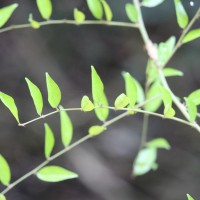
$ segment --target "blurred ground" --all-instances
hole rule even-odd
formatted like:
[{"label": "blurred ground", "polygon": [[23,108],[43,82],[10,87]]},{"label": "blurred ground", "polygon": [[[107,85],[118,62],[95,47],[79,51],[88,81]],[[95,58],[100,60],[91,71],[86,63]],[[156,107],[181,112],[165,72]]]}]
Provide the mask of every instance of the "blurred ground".
[{"label": "blurred ground", "polygon": [[[54,184],[42,183],[35,177],[29,178],[7,194],[8,199],[23,200],[51,200],[55,199],[84,200],[179,200],[187,199],[185,193],[189,193],[198,199],[200,179],[200,135],[194,130],[185,126],[166,120],[151,118],[150,122],[148,139],[164,136],[170,143],[173,148],[169,151],[159,151],[158,160],[159,166],[158,170],[137,178],[131,179],[132,162],[138,151],[142,126],[142,115],[138,115],[124,119],[113,125],[102,135],[83,144],[56,160],[53,164],[59,164],[76,172],[80,175],[79,179]],[[61,88],[63,96],[61,104],[65,107],[78,107],[81,99],[84,94],[91,96],[90,66],[94,64],[105,85],[105,89],[111,105],[117,95],[125,91],[121,71],[128,71],[144,85],[145,75],[144,75],[147,58],[139,33],[136,29],[100,26],[51,25],[38,30],[28,29],[17,30],[0,34],[0,90],[14,97],[19,109],[21,122],[37,117],[24,78],[28,77],[40,87],[45,99],[45,113],[52,111],[48,105],[45,84],[45,72],[49,72]],[[12,171],[12,180],[15,180],[32,169],[44,160],[43,153],[43,141],[44,136],[43,123],[48,122],[56,134],[57,141],[55,152],[62,148],[59,133],[59,115],[52,116],[47,119],[30,125],[25,128],[19,127],[5,107],[0,105],[1,114],[0,121],[0,151],[10,163]],[[192,91],[200,87],[200,81],[199,77],[200,69],[199,60],[200,44],[199,40],[181,48],[171,61],[168,66],[182,70],[185,74],[185,78],[170,78],[169,82],[177,96],[184,97]],[[154,42],[166,41],[171,35],[179,36],[181,32],[176,23],[173,1],[167,1],[162,5],[155,8],[143,10],[148,31]],[[62,0],[58,2],[53,0],[54,8],[52,19],[72,18],[73,9],[77,7],[86,13],[89,19],[91,17],[84,1],[80,0]],[[0,1],[1,7],[14,2],[18,2],[20,6],[15,13],[8,24],[26,23],[31,11],[36,19],[41,20],[34,1],[30,0]],[[74,112],[70,114],[75,127],[74,141],[86,134],[89,126],[98,122],[93,114]],[[114,20],[128,21],[123,7],[128,0],[108,1],[114,11]],[[198,0],[194,1],[195,7],[189,7],[189,0],[182,0],[191,18],[200,5]],[[199,27],[199,20],[195,25]],[[115,116],[113,112],[110,117]]]}]

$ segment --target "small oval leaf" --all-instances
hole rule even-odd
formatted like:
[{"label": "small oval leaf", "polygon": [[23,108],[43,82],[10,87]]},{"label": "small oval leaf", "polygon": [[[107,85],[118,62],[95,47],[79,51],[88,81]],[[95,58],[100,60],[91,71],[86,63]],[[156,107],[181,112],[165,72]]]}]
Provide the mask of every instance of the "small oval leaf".
[{"label": "small oval leaf", "polygon": [[88,133],[89,131],[89,135],[93,137],[98,135],[102,133],[102,132],[106,130],[106,127],[97,125],[93,125],[95,126],[90,127]]},{"label": "small oval leaf", "polygon": [[150,148],[160,148],[168,150],[171,148],[170,145],[166,139],[162,138],[157,138],[152,140],[148,142],[147,142],[146,146]]},{"label": "small oval leaf", "polygon": [[40,115],[41,115],[43,107],[43,100],[41,92],[39,88],[32,82],[27,78],[25,78],[26,81],[28,85],[30,93],[34,103],[36,110],[39,116]]},{"label": "small oval leaf", "polygon": [[163,0],[143,0],[142,3],[143,6],[148,7],[153,7],[157,6],[165,1]]},{"label": "small oval leaf", "polygon": [[137,10],[133,4],[131,3],[127,3],[125,7],[126,13],[130,21],[134,23],[138,21],[138,14]]},{"label": "small oval leaf", "polygon": [[10,168],[5,158],[0,154],[0,181],[3,185],[8,186],[10,182],[11,178],[11,173]]},{"label": "small oval leaf", "polygon": [[[97,106],[101,107],[102,106],[108,106],[108,103],[106,95],[105,95],[103,82],[101,80],[94,67],[92,65],[91,69],[92,73],[92,93],[94,105]],[[109,109],[107,108],[96,108],[95,110],[96,116],[97,116],[99,120],[104,121],[106,120],[109,114]]]},{"label": "small oval leaf", "polygon": [[188,97],[189,100],[193,102],[196,106],[200,105],[200,89],[196,89],[198,90],[193,91]]},{"label": "small oval leaf", "polygon": [[79,175],[75,173],[59,166],[54,166],[54,165],[52,166],[47,166],[39,170],[36,175],[37,175],[38,179],[43,180],[41,181],[52,182],[58,182],[70,179],[77,178],[78,176]]},{"label": "small oval leaf", "polygon": [[5,25],[5,24],[9,19],[15,10],[18,6],[18,5],[19,4],[15,3],[13,4],[12,4],[8,6],[4,7],[0,9],[0,28]]},{"label": "small oval leaf", "polygon": [[103,15],[103,8],[101,3],[100,0],[87,0],[87,4],[89,8],[89,9],[93,16],[97,19],[102,19]]},{"label": "small oval leaf", "polygon": [[183,76],[184,75],[182,71],[171,68],[164,68],[163,71],[163,73],[165,77],[178,76]]},{"label": "small oval leaf", "polygon": [[187,26],[188,22],[188,16],[185,10],[181,1],[182,0],[174,0],[176,14],[177,20],[179,27],[183,29],[184,28]]},{"label": "small oval leaf", "polygon": [[76,8],[74,10],[74,18],[77,23],[81,23],[85,21],[85,14]]},{"label": "small oval leaf", "polygon": [[123,93],[117,97],[114,104],[115,105],[115,109],[121,109],[125,107],[129,104],[130,101],[128,97]]},{"label": "small oval leaf", "polygon": [[66,111],[64,111],[62,106],[59,106],[60,112],[60,120],[61,132],[61,136],[62,142],[65,147],[69,145],[71,142],[73,135],[73,126],[71,120],[68,115]]},{"label": "small oval leaf", "polygon": [[47,20],[48,19],[51,17],[52,11],[52,5],[51,0],[36,0],[37,6],[42,17]]},{"label": "small oval leaf", "polygon": [[190,32],[185,35],[185,37],[184,37],[182,42],[185,43],[192,41],[200,37],[200,29],[193,29],[195,30],[191,30]]},{"label": "small oval leaf", "polygon": [[34,20],[32,14],[30,14],[29,17],[28,21],[29,21],[32,27],[32,28],[37,29],[41,28],[40,27],[40,23]]},{"label": "small oval leaf", "polygon": [[112,11],[110,7],[106,1],[105,0],[101,0],[101,2],[103,6],[105,14],[105,16],[107,21],[112,21],[113,16]]},{"label": "small oval leaf", "polygon": [[185,98],[187,108],[191,123],[192,121],[193,123],[196,119],[197,115],[197,107],[192,101],[191,102],[189,98]]},{"label": "small oval leaf", "polygon": [[45,130],[45,146],[44,151],[46,159],[48,159],[50,156],[52,152],[53,148],[55,144],[55,140],[53,132],[47,123],[44,124]]},{"label": "small oval leaf", "polygon": [[6,197],[2,194],[0,194],[0,200],[6,200]]},{"label": "small oval leaf", "polygon": [[10,111],[13,115],[19,124],[18,110],[15,103],[14,99],[10,96],[2,92],[0,92],[0,98],[2,102]]},{"label": "small oval leaf", "polygon": [[92,111],[94,109],[94,105],[90,100],[88,96],[83,96],[82,100],[81,101],[81,107],[84,112]]},{"label": "small oval leaf", "polygon": [[59,87],[55,82],[50,76],[47,72],[46,74],[46,81],[47,87],[48,97],[48,101],[52,108],[56,108],[59,104],[61,100],[61,92]]}]

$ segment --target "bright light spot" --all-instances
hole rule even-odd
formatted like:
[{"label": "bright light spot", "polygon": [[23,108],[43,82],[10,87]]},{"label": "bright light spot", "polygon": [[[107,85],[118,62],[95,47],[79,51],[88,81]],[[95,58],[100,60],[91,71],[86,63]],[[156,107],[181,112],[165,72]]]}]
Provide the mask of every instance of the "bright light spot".
[{"label": "bright light spot", "polygon": [[192,1],[190,1],[190,6],[194,6],[194,2]]}]

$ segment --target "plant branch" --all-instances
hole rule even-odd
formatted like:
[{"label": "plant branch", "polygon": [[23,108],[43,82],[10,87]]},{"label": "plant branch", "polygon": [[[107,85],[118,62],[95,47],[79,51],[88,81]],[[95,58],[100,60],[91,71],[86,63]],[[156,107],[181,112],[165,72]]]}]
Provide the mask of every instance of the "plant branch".
[{"label": "plant branch", "polygon": [[[138,28],[138,25],[136,24],[131,23],[127,22],[110,21],[110,22],[102,20],[99,21],[95,20],[87,20],[81,23],[78,23],[74,20],[60,19],[62,20],[50,20],[38,22],[41,25],[39,26],[56,25],[63,24],[80,25],[99,25],[114,26],[125,27],[134,28]],[[30,23],[26,23],[28,24],[23,24],[13,25],[0,29],[0,33],[1,33],[13,30],[27,28],[32,28],[32,27]]]}]

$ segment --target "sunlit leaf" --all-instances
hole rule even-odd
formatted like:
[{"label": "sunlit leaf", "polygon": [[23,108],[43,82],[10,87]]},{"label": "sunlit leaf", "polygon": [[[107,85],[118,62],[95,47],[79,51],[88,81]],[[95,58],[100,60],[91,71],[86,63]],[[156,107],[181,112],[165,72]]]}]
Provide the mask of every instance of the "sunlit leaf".
[{"label": "sunlit leaf", "polygon": [[53,133],[51,129],[47,123],[44,124],[45,130],[45,149],[44,147],[45,157],[48,159],[49,158],[52,152],[55,142],[54,134]]},{"label": "sunlit leaf", "polygon": [[135,79],[134,80],[136,85],[137,93],[137,101],[138,103],[142,103],[145,99],[145,97],[144,90],[139,82]]},{"label": "sunlit leaf", "polygon": [[171,68],[164,68],[163,71],[163,73],[165,77],[178,76],[183,76],[184,75],[182,71]]},{"label": "sunlit leaf", "polygon": [[0,200],[6,200],[6,197],[2,194],[0,194]]},{"label": "sunlit leaf", "polygon": [[[93,66],[91,67],[92,73],[92,91],[93,101],[95,106],[108,106],[108,102],[104,91],[104,86],[101,80],[94,67]],[[99,120],[104,121],[106,120],[109,114],[109,109],[107,108],[96,108],[95,110],[96,116],[97,116]]]},{"label": "sunlit leaf", "polygon": [[197,107],[194,102],[189,99],[190,98],[185,98],[187,108],[191,123],[192,122],[194,122],[197,116]]},{"label": "sunlit leaf", "polygon": [[97,19],[102,19],[103,15],[103,8],[101,3],[100,0],[87,0],[87,4],[89,8],[89,9],[93,16]]},{"label": "sunlit leaf", "polygon": [[47,166],[43,168],[38,171],[36,175],[37,175],[38,179],[43,180],[41,181],[52,182],[58,182],[70,179],[73,179],[78,177],[78,174],[75,173],[59,166]]},{"label": "sunlit leaf", "polygon": [[195,29],[193,30],[192,30],[188,33],[187,33],[185,37],[184,37],[182,42],[185,43],[192,41],[200,37],[200,29]]},{"label": "sunlit leaf", "polygon": [[157,138],[155,139],[154,139],[146,143],[146,146],[150,148],[160,148],[168,150],[171,148],[170,145],[166,139],[162,138]]},{"label": "sunlit leaf", "polygon": [[18,110],[15,103],[14,99],[10,96],[2,92],[0,92],[0,98],[2,102],[10,111],[13,115],[19,124]]},{"label": "sunlit leaf", "polygon": [[85,14],[76,8],[74,10],[74,18],[77,23],[81,23],[85,21]]},{"label": "sunlit leaf", "polygon": [[174,117],[176,113],[174,109],[169,105],[167,105],[164,109],[164,115],[166,118],[170,118]]},{"label": "sunlit leaf", "polygon": [[162,96],[160,90],[160,86],[161,86],[159,82],[156,82],[152,84],[152,85],[147,92],[147,99],[145,99],[151,101],[147,103],[146,102],[145,109],[146,110],[152,112],[154,112],[161,106],[162,102]]},{"label": "sunlit leaf", "polygon": [[18,5],[19,4],[15,3],[13,4],[12,4],[8,6],[4,7],[0,9],[0,28],[5,25],[5,24],[9,19],[15,10],[18,6]]},{"label": "sunlit leaf", "polygon": [[61,92],[59,87],[55,82],[50,76],[47,72],[46,75],[46,80],[48,95],[48,101],[52,108],[56,108],[59,104],[61,100]]},{"label": "sunlit leaf", "polygon": [[157,6],[165,1],[163,0],[143,0],[142,3],[143,6],[148,7],[153,7]]},{"label": "sunlit leaf", "polygon": [[69,117],[66,111],[64,111],[62,106],[59,106],[60,112],[60,118],[61,134],[62,142],[64,146],[68,146],[71,142],[73,135],[73,125],[70,118]]},{"label": "sunlit leaf", "polygon": [[185,10],[181,1],[182,0],[174,0],[175,6],[176,15],[178,24],[181,29],[182,27],[182,29],[186,27],[188,23],[188,16]]},{"label": "sunlit leaf", "polygon": [[89,131],[89,135],[92,136],[96,136],[102,133],[102,132],[106,130],[107,129],[103,126],[95,125],[91,127],[90,126],[88,133]]},{"label": "sunlit leaf", "polygon": [[133,169],[133,174],[134,176],[138,176],[146,174],[148,172],[153,168],[156,161],[157,155],[157,150],[154,148],[145,148],[140,150],[134,162]]},{"label": "sunlit leaf", "polygon": [[36,0],[37,6],[42,17],[47,20],[48,19],[51,17],[52,11],[52,5],[51,0]]},{"label": "sunlit leaf", "polygon": [[193,91],[188,97],[189,100],[193,102],[196,106],[200,105],[200,89],[196,89],[198,90]]},{"label": "sunlit leaf", "polygon": [[0,154],[0,182],[4,185],[6,186],[9,185],[11,178],[11,173],[10,168],[5,158]]},{"label": "sunlit leaf", "polygon": [[101,0],[104,10],[106,19],[107,21],[111,21],[113,17],[113,14],[111,9],[107,2],[105,0]]},{"label": "sunlit leaf", "polygon": [[128,97],[123,93],[119,95],[116,99],[114,105],[115,105],[115,109],[121,109],[125,107],[129,104],[130,101]]},{"label": "sunlit leaf", "polygon": [[39,88],[32,82],[27,78],[25,78],[26,81],[28,85],[30,93],[34,103],[36,110],[39,116],[40,115],[41,115],[43,107],[43,100],[41,92]]},{"label": "sunlit leaf", "polygon": [[187,194],[187,196],[188,200],[195,200],[191,195]]},{"label": "sunlit leaf", "polygon": [[131,3],[127,3],[125,7],[126,13],[130,21],[134,23],[138,21],[138,14],[137,10],[133,4]]},{"label": "sunlit leaf", "polygon": [[29,21],[32,27],[32,28],[37,29],[41,28],[40,27],[40,23],[38,21],[34,20],[32,14],[30,14],[29,17],[28,21]]},{"label": "sunlit leaf", "polygon": [[130,102],[129,105],[132,109],[133,108],[138,98],[137,95],[138,94],[137,91],[137,86],[135,81],[133,77],[127,72],[123,72],[122,74],[125,81],[125,86],[126,94],[129,99]]},{"label": "sunlit leaf", "polygon": [[88,96],[83,96],[82,100],[81,101],[81,107],[84,112],[92,111],[94,109],[94,105],[90,100]]}]

